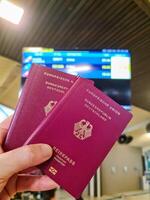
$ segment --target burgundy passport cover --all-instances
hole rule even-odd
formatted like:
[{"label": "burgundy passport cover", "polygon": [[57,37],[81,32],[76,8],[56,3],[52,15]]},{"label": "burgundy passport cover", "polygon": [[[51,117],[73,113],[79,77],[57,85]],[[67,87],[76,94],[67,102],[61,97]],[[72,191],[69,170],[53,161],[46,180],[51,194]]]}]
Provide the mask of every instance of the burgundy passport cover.
[{"label": "burgundy passport cover", "polygon": [[131,118],[131,114],[125,110],[102,92],[91,85],[87,85],[80,77],[71,88],[47,116],[30,137],[25,144],[44,143],[49,144],[53,149],[54,153],[52,158],[40,166],[43,172],[46,174],[60,185],[76,198],[79,198],[82,192],[92,177],[96,172],[96,170],[103,160],[130,120]]},{"label": "burgundy passport cover", "polygon": [[[48,114],[56,104],[65,94],[75,82],[79,78],[76,76],[68,74],[52,69],[38,65],[33,65],[31,69],[27,80],[24,87],[20,98],[14,115],[7,135],[4,146],[4,150],[6,151],[22,146],[28,138],[37,127]],[[87,83],[93,84],[93,82],[86,79],[82,79]]]}]

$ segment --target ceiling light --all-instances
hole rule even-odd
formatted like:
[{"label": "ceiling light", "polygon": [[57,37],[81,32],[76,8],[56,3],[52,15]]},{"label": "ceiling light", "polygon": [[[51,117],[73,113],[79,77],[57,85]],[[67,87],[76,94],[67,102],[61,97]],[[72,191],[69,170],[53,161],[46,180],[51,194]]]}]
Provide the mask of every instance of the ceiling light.
[{"label": "ceiling light", "polygon": [[0,17],[9,21],[15,24],[19,24],[20,21],[23,15],[24,11],[21,7],[19,7],[12,3],[6,0],[1,0],[0,3]]}]

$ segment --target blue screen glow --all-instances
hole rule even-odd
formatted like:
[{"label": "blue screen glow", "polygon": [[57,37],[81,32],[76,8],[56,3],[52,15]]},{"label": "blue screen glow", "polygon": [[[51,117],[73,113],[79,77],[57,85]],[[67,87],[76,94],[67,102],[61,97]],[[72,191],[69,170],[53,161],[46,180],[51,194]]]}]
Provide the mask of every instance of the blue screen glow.
[{"label": "blue screen glow", "polygon": [[98,51],[57,51],[59,50],[52,51],[52,49],[45,51],[45,49],[40,47],[39,51],[34,48],[24,48],[23,53],[22,64],[23,62],[22,72],[22,76],[26,78],[28,74],[32,64],[34,63],[38,64],[42,64],[44,66],[59,70],[68,73],[75,75],[78,75],[84,78],[97,79],[129,79],[131,78],[131,74],[130,53],[126,50],[110,50],[110,49]]}]

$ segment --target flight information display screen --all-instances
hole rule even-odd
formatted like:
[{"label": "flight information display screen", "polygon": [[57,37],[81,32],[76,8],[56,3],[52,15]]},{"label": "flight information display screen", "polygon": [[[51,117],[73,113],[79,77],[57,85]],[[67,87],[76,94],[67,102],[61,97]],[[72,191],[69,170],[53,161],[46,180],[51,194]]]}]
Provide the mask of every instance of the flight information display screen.
[{"label": "flight information display screen", "polygon": [[42,64],[42,65],[68,73],[76,75],[78,75],[84,78],[101,79],[129,79],[131,78],[131,74],[130,53],[126,50],[106,50],[104,49],[100,51],[59,51],[51,49],[39,48],[24,48],[23,53],[23,60],[22,76],[25,77],[27,76],[29,71],[32,64],[33,63]]},{"label": "flight information display screen", "polygon": [[125,108],[130,109],[131,101],[131,89],[130,85],[131,73],[131,56],[129,50],[119,49],[113,49],[91,50],[61,50],[46,48],[37,48],[30,47],[32,48],[24,48],[22,56],[22,80],[25,80],[29,73],[31,67],[33,63],[40,64],[44,66],[42,67],[47,67],[62,71],[69,74],[78,75],[81,77],[91,79],[95,81],[95,86],[103,91],[117,102],[125,107]]}]

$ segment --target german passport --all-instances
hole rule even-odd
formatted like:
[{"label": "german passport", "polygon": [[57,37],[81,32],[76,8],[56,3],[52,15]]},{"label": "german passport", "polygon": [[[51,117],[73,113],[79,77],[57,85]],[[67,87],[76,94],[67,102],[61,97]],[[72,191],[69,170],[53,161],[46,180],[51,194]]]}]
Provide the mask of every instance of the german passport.
[{"label": "german passport", "polygon": [[97,169],[124,129],[131,118],[131,114],[125,110],[102,92],[95,88],[92,84],[88,84],[79,77],[76,82],[72,85],[70,89],[59,102],[33,133],[28,139],[25,144],[45,143],[50,145],[53,149],[54,154],[52,158],[40,166],[41,170],[65,189],[76,198],[79,198],[84,189],[92,177],[96,172]]},{"label": "german passport", "polygon": [[[65,94],[75,82],[78,78],[78,77],[45,67],[38,65],[34,64],[31,69],[28,77],[25,84],[20,98],[14,115],[7,135],[4,146],[5,151],[11,150],[18,147],[22,146],[28,138],[37,127],[53,108]],[[82,79],[88,84],[94,84],[91,80]]]}]

